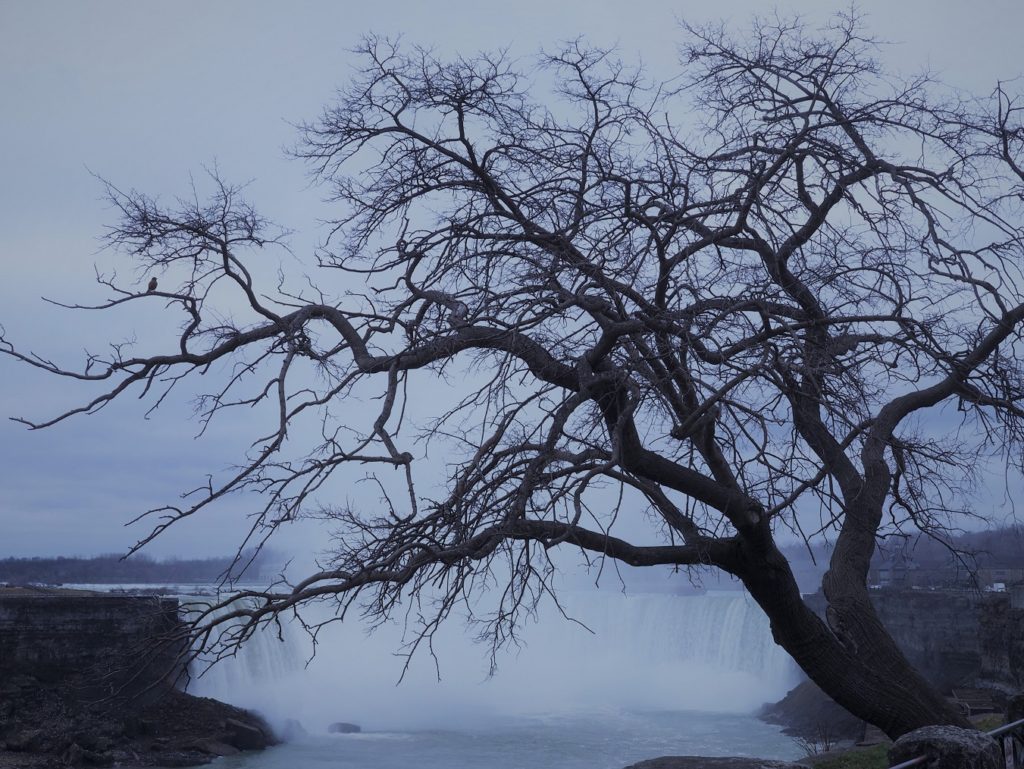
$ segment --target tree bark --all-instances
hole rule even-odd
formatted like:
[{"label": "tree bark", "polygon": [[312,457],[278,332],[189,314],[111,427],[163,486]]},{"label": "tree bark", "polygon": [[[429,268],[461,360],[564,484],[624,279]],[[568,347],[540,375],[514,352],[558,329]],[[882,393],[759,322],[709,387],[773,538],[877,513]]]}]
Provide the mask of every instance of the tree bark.
[{"label": "tree bark", "polygon": [[759,547],[741,544],[743,552],[737,573],[750,593],[768,616],[774,638],[821,689],[853,714],[877,726],[892,739],[921,727],[934,724],[950,724],[970,728],[968,720],[913,668],[881,623],[864,588],[861,597],[853,597],[848,590],[842,598],[828,603],[828,623],[813,612],[803,600],[787,561],[769,539]]}]

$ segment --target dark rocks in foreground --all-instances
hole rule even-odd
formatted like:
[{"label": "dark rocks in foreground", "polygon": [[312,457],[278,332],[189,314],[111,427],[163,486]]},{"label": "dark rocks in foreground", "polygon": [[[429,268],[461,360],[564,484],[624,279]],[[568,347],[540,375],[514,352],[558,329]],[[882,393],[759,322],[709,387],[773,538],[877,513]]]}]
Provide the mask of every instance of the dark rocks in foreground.
[{"label": "dark rocks in foreground", "polygon": [[864,722],[852,714],[833,700],[811,681],[806,680],[787,693],[783,700],[763,707],[758,716],[766,722],[781,726],[785,734],[813,742],[828,742],[833,744],[838,741],[861,740],[864,734]]},{"label": "dark rocks in foreground", "polygon": [[264,748],[276,742],[269,728],[257,715],[215,700],[191,696],[175,689],[188,634],[181,632],[177,600],[104,595],[80,591],[31,588],[0,588],[0,767],[109,766],[118,765],[175,767],[207,763],[217,756]]},{"label": "dark rocks in foreground", "polygon": [[169,689],[150,693],[144,698],[113,698],[97,701],[74,694],[85,690],[72,678],[57,684],[48,684],[26,675],[0,684],[0,766],[110,766],[117,765],[174,767],[204,764],[219,756],[263,748],[275,743],[271,730],[258,716],[227,704]]},{"label": "dark rocks in foreground", "polygon": [[811,769],[805,764],[746,757],[718,757],[714,758],[691,756],[667,756],[638,762],[625,769]]}]

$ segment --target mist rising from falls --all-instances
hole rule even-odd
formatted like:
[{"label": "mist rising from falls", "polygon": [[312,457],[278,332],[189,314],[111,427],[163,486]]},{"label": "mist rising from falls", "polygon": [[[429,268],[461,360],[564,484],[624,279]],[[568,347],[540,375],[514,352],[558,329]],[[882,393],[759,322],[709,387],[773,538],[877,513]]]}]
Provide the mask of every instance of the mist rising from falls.
[{"label": "mist rising from falls", "polygon": [[401,641],[397,628],[384,628],[368,636],[359,626],[332,625],[321,637],[315,658],[306,666],[312,648],[306,635],[296,626],[284,626],[283,641],[267,631],[249,641],[237,657],[220,663],[194,684],[192,691],[260,711],[274,723],[297,718],[309,731],[322,731],[333,721],[353,721],[374,730],[480,725],[501,717],[601,710],[693,710],[736,713],[749,712],[764,702],[780,698],[796,681],[796,668],[787,654],[773,642],[766,617],[745,593],[727,592],[687,596],[664,594],[625,594],[609,591],[578,591],[561,595],[568,614],[586,624],[594,633],[562,618],[553,607],[522,631],[523,647],[501,655],[497,673],[488,679],[487,648],[471,642],[454,621],[440,631],[434,643],[441,679],[426,648],[419,652],[401,684],[396,686],[405,659],[395,656]]}]

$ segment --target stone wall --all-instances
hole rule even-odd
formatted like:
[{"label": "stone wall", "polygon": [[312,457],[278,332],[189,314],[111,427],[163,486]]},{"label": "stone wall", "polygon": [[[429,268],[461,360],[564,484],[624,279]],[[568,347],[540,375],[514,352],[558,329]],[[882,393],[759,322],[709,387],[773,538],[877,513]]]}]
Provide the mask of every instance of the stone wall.
[{"label": "stone wall", "polygon": [[[872,600],[882,621],[911,662],[931,681],[944,689],[984,679],[1012,688],[1024,689],[1024,609],[1012,608],[1009,593],[980,594],[968,591],[918,590],[872,590]],[[809,597],[808,602],[822,616],[824,611],[824,601],[820,594]]]},{"label": "stone wall", "polygon": [[141,690],[174,677],[178,671],[175,662],[183,648],[176,599],[106,595],[71,591],[0,590],[0,678],[26,675],[50,684],[72,676],[111,691],[126,688]]},{"label": "stone wall", "polygon": [[873,594],[873,601],[881,620],[913,664],[929,679],[944,689],[978,677],[982,667],[980,640],[981,629],[978,597],[973,593],[917,590],[899,591],[882,590]]},{"label": "stone wall", "polygon": [[1011,685],[1019,691],[1024,691],[1024,607],[1015,607],[1009,595],[1001,594],[981,602],[979,609],[979,645],[981,656],[981,677]]}]

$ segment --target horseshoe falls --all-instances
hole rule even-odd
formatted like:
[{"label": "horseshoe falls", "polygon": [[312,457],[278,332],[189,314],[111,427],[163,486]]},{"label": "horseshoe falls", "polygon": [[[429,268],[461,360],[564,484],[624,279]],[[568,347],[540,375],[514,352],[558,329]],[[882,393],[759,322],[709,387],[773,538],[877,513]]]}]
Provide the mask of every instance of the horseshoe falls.
[{"label": "horseshoe falls", "polygon": [[[745,593],[726,591],[692,595],[594,591],[567,591],[560,596],[567,619],[550,605],[522,629],[519,647],[499,652],[496,671],[489,676],[489,647],[475,642],[455,620],[442,627],[430,648],[422,646],[405,669],[400,628],[387,625],[370,634],[354,623],[328,625],[319,636],[315,656],[308,636],[294,623],[252,638],[236,657],[220,662],[192,684],[190,691],[261,712],[278,731],[290,720],[301,723],[303,738],[267,752],[225,759],[227,766],[278,767],[318,761],[319,751],[352,759],[329,765],[368,769],[402,764],[402,750],[414,750],[418,765],[446,769],[529,766],[574,767],[622,767],[631,755],[637,760],[667,754],[738,755],[790,758],[800,753],[786,736],[751,715],[761,704],[781,698],[799,679],[795,664],[773,641],[766,617]],[[364,731],[357,735],[328,734],[329,724],[341,721],[359,724]],[[486,759],[497,744],[506,747]],[[314,751],[300,760],[296,752]]]}]

